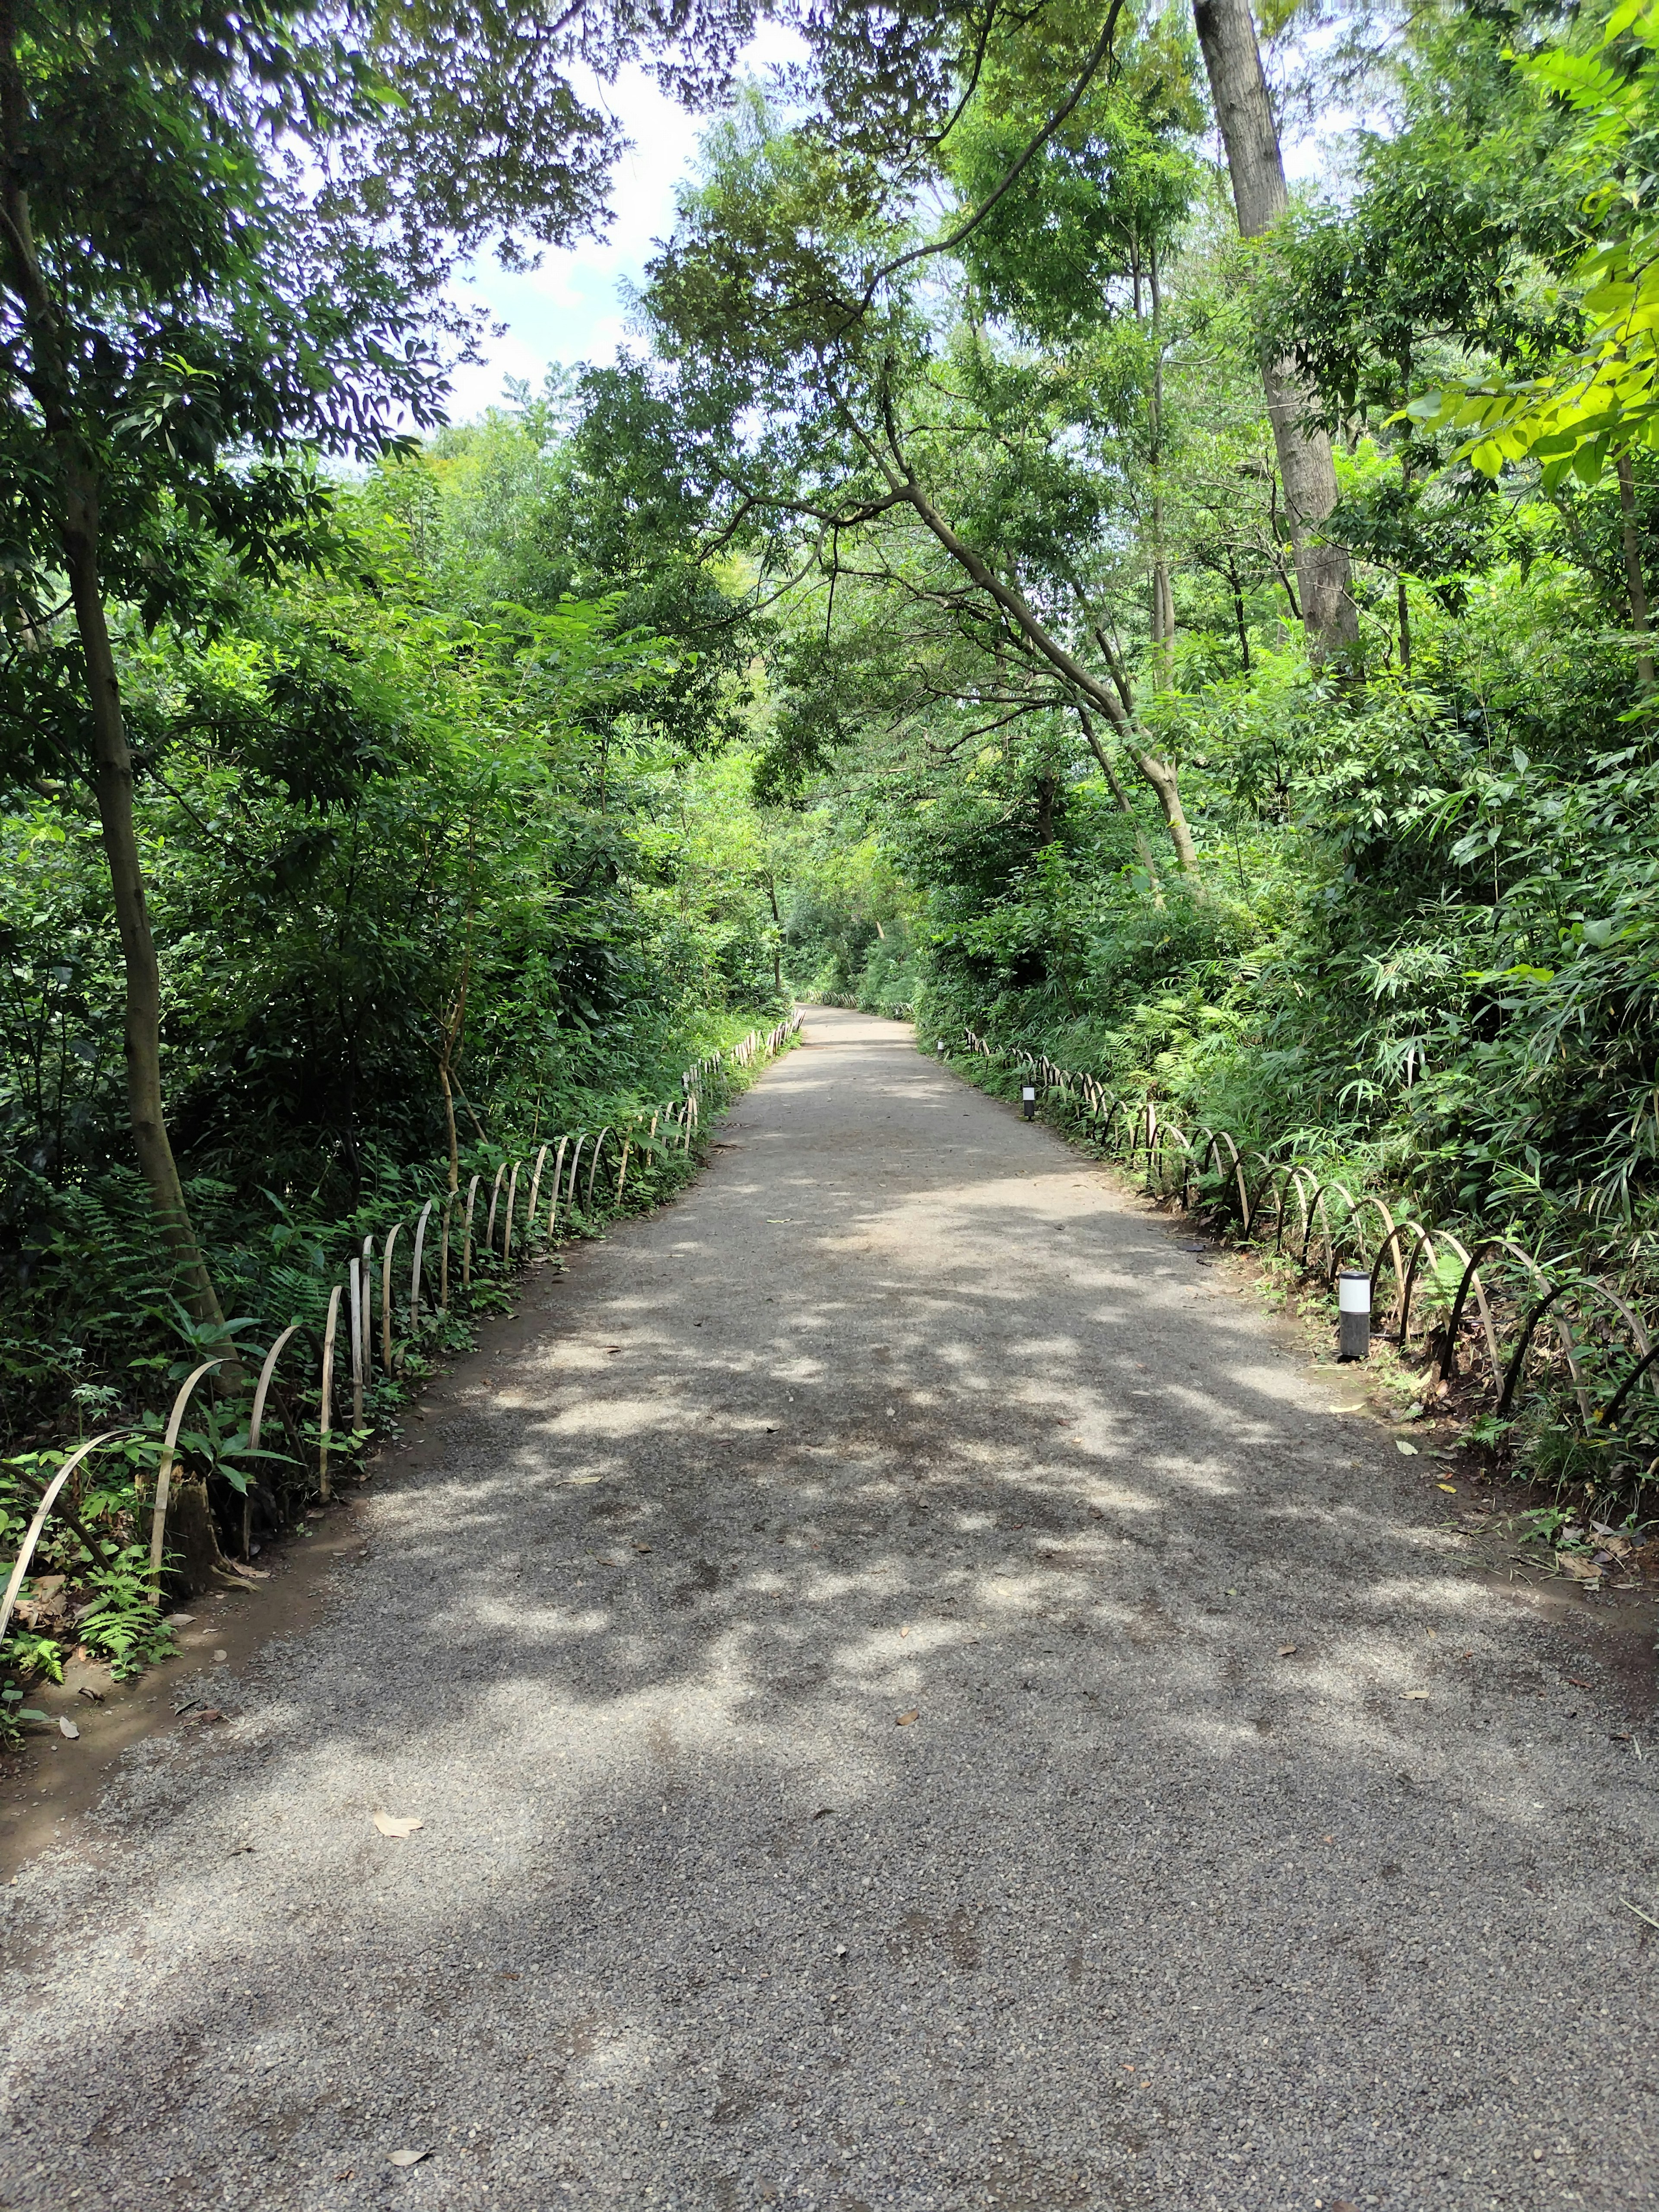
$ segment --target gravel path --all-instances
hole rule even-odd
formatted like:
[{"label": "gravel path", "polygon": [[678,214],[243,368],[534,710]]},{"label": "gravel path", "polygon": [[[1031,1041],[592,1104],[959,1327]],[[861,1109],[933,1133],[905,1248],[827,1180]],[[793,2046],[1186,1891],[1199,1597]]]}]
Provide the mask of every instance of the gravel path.
[{"label": "gravel path", "polygon": [[[542,1327],[432,1414],[425,1457],[368,1505],[368,1547],[329,1620],[214,1691],[232,1723],[158,1739],[130,1759],[82,1843],[10,1888],[0,2201],[9,2212],[313,2208],[961,2208],[1627,2205],[1659,2203],[1659,1941],[1620,1901],[1659,1914],[1658,1753],[1638,1759],[1586,1640],[1531,1624],[1471,1575],[1422,1473],[1284,1349],[1269,1322],[1098,1170],[915,1054],[908,1029],[829,1012],[728,1117],[714,1167],[683,1200],[541,1279]],[[405,1841],[376,1832],[376,1808],[425,1823]]]}]

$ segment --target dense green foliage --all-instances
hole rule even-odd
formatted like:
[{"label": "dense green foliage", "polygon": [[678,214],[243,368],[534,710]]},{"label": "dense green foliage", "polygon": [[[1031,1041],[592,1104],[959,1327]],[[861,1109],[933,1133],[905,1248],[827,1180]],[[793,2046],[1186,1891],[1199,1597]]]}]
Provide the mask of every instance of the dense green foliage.
[{"label": "dense green foliage", "polygon": [[[1277,1151],[1346,1163],[1437,1218],[1480,1222],[1649,1285],[1656,1210],[1656,674],[1646,608],[1659,514],[1648,386],[1655,27],[1630,8],[1430,9],[1367,52],[1368,12],[1302,47],[1304,89],[1340,55],[1382,126],[1345,140],[1340,173],[1243,245],[1191,26],[1175,7],[907,7],[872,41],[864,9],[787,7],[803,58],[770,88],[730,83],[750,8],[592,9],[552,37],[497,11],[183,8],[40,9],[0,21],[4,668],[0,671],[0,1431],[14,1449],[145,1412],[181,1359],[317,1310],[352,1239],[419,1191],[493,1167],[549,1132],[658,1104],[688,1060],[802,992],[1047,1050]],[[519,391],[483,424],[439,428],[456,259],[493,237],[513,258],[599,221],[612,127],[571,89],[579,59],[608,70],[643,45],[719,112],[636,304],[642,350]],[[1318,526],[1346,561],[1357,643],[1305,609],[1307,517],[1287,515],[1286,434],[1334,447],[1339,504]],[[127,1635],[133,1530],[116,1513],[107,1635]],[[1301,412],[1271,422],[1263,377]]]},{"label": "dense green foliage", "polygon": [[[121,639],[124,688],[141,756],[137,813],[166,980],[165,1065],[173,1134],[232,1310],[289,1318],[293,1286],[276,1294],[272,1268],[323,1263],[316,1227],[346,1220],[415,1164],[440,1160],[451,1146],[443,1085],[453,1093],[456,1144],[477,1157],[674,1095],[683,1066],[776,1000],[764,852],[739,754],[701,761],[676,741],[696,656],[629,623],[625,592],[572,601],[543,574],[559,501],[544,418],[538,410],[446,435],[426,458],[389,465],[334,501],[349,560],[255,589],[226,574],[211,628],[128,627]],[[123,1140],[118,971],[94,818],[74,785],[46,779],[17,794],[5,823],[4,1164],[0,1213],[11,1262],[0,1408],[14,1438],[74,1389],[124,1387],[154,1367],[169,1277]]]}]

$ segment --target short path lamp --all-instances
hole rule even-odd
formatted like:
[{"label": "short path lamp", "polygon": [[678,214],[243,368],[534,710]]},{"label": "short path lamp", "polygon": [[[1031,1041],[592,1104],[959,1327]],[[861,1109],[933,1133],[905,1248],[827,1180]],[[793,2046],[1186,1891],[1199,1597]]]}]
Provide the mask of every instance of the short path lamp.
[{"label": "short path lamp", "polygon": [[1028,1085],[1022,1086],[1021,1096],[1023,1118],[1027,1121],[1034,1121],[1036,1110],[1036,1091],[1034,1085]]},{"label": "short path lamp", "polygon": [[1343,1268],[1338,1277],[1340,1327],[1338,1358],[1343,1361],[1365,1361],[1369,1356],[1370,1333],[1370,1276],[1364,1269]]},{"label": "short path lamp", "polygon": [[945,1040],[939,1038],[937,1042],[936,1050],[938,1055],[942,1058],[946,1050]]}]

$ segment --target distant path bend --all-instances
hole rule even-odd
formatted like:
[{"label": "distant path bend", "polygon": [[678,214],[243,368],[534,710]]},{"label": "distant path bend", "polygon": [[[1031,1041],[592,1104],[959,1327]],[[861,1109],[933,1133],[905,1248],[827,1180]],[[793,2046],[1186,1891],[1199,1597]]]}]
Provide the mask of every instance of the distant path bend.
[{"label": "distant path bend", "polygon": [[[623,2208],[1286,2208],[1653,2204],[1659,2191],[1654,1946],[1622,1897],[1659,1914],[1658,1754],[1638,1761],[1593,1653],[1525,1620],[1469,1573],[1422,1471],[1303,1370],[1266,1319],[1103,1172],[921,1056],[901,1026],[825,1011],[720,1127],[713,1167],[682,1200],[535,1281],[516,1352],[489,1345],[437,1397],[419,1449],[365,1510],[372,1542],[327,1619],[211,1692],[231,1721],[161,1740],[132,1759],[78,1845],[7,1889],[9,2027],[0,2200],[11,2212]],[[424,1822],[405,1842],[377,1832],[376,1808]]]}]

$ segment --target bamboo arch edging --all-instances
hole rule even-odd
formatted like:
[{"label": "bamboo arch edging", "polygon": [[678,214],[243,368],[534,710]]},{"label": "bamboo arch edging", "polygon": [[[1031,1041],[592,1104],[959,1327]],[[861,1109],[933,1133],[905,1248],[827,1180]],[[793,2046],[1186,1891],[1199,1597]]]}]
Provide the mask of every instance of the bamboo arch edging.
[{"label": "bamboo arch edging", "polygon": [[427,1225],[435,1201],[428,1199],[422,1207],[416,1224],[410,1273],[409,1314],[410,1335],[412,1340],[416,1333],[419,1319],[421,1272],[423,1248]]},{"label": "bamboo arch edging", "polygon": [[3,1641],[17,1597],[51,1510],[72,1474],[94,1450],[129,1431],[118,1428],[103,1433],[81,1444],[65,1461],[46,1489],[27,1529],[0,1602],[0,1641]]},{"label": "bamboo arch edging", "polygon": [[189,1399],[196,1386],[205,1376],[226,1362],[230,1354],[220,1354],[199,1364],[187,1378],[177,1394],[167,1427],[156,1481],[156,1492],[152,1510],[149,1569],[152,1586],[149,1595],[152,1609],[159,1609],[161,1571],[164,1544],[166,1517],[178,1438]]},{"label": "bamboo arch edging", "polygon": [[510,1266],[517,1182],[520,1168],[523,1164],[521,1159],[513,1164],[509,1177],[501,1258],[503,1267]]},{"label": "bamboo arch edging", "polygon": [[382,1275],[381,1323],[383,1371],[390,1378],[393,1370],[392,1262],[396,1241],[404,1226],[402,1223],[393,1224],[385,1240],[382,1254]]},{"label": "bamboo arch edging", "polygon": [[493,1238],[501,1181],[507,1166],[504,1159],[496,1171],[493,1184],[483,1241],[483,1250],[486,1255],[493,1255]]},{"label": "bamboo arch edging", "polygon": [[472,1231],[477,1193],[482,1174],[473,1174],[468,1187],[464,1217],[462,1246],[462,1286],[464,1292],[471,1287],[473,1243]]},{"label": "bamboo arch edging", "polygon": [[[300,1322],[293,1322],[278,1335],[267,1352],[259,1375],[249,1419],[248,1449],[251,1455],[258,1451],[262,1431],[264,1409],[277,1361],[283,1349],[300,1329]],[[245,1487],[243,1516],[243,1559],[251,1558],[251,1503]],[[334,1286],[331,1310],[337,1309],[340,1286]]]},{"label": "bamboo arch edging", "polygon": [[[1231,1133],[1206,1127],[1195,1133],[1206,1144],[1206,1161],[1237,1186],[1246,1237],[1258,1231],[1270,1188],[1274,1208],[1274,1249],[1284,1249],[1286,1189],[1296,1194],[1299,1263],[1311,1273],[1314,1233],[1318,1230],[1326,1279],[1334,1278],[1338,1253],[1373,1209],[1385,1224],[1369,1269],[1375,1294],[1383,1265],[1392,1255],[1398,1287],[1394,1316],[1403,1347],[1410,1340],[1413,1296],[1424,1253],[1434,1254],[1437,1239],[1465,1264],[1443,1342],[1435,1352],[1432,1372],[1440,1382],[1455,1369],[1458,1327],[1473,1290],[1495,1377],[1504,1370],[1498,1411],[1508,1411],[1534,1334],[1546,1320],[1563,1346],[1581,1417],[1587,1427],[1615,1418],[1639,1382],[1659,1392],[1652,1370],[1659,1364],[1659,1346],[1650,1349],[1647,1328],[1633,1304],[1600,1277],[1586,1275],[1553,1286],[1533,1308],[1506,1369],[1480,1267],[1481,1257],[1499,1248],[1519,1258],[1541,1284],[1546,1279],[1533,1261],[1509,1239],[1481,1238],[1473,1256],[1449,1229],[1429,1230],[1407,1216],[1396,1224],[1386,1201],[1372,1192],[1355,1194],[1336,1176],[1322,1182],[1297,1162],[1273,1164],[1260,1152],[1249,1155],[1265,1171],[1252,1197]],[[1196,1160],[1196,1148],[1178,1126],[1150,1111],[1133,1113],[1086,1073],[1076,1079],[1043,1055],[1017,1048],[1012,1059],[1071,1097],[1073,1080],[1083,1095],[1083,1121],[1096,1120],[1102,1148],[1133,1162],[1146,1146],[1149,1189],[1164,1194],[1164,1157],[1175,1139]],[[1557,1304],[1563,1297],[1577,1307],[1598,1300],[1613,1310],[1642,1356],[1620,1382],[1608,1407],[1591,1417],[1583,1359],[1587,1346]],[[963,1030],[969,1048],[993,1062],[1009,1059],[965,1024]],[[1340,1229],[1333,1223],[1330,1201],[1340,1196],[1345,1206]],[[1190,1204],[1190,1170],[1178,1195],[1183,1208]],[[1402,1249],[1405,1237],[1413,1238],[1408,1257]],[[1114,1127],[1121,1113],[1125,1125],[1121,1133]]]},{"label": "bamboo arch edging", "polygon": [[546,1157],[550,1147],[550,1143],[543,1143],[536,1157],[526,1210],[525,1235],[527,1242],[534,1237],[536,1212],[539,1191]]},{"label": "bamboo arch edging", "polygon": [[320,1498],[326,1504],[331,1497],[329,1460],[331,1419],[334,1352],[342,1291],[337,1284],[331,1289],[324,1335],[320,1378],[319,1426],[319,1481]]},{"label": "bamboo arch edging", "polygon": [[614,1133],[608,1125],[600,1129],[590,1157],[590,1166],[584,1203],[584,1212],[587,1217],[592,1217],[594,1179],[605,1137]]}]

